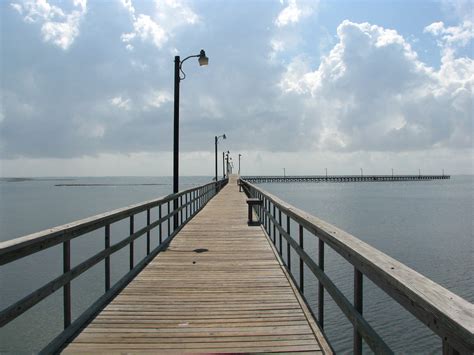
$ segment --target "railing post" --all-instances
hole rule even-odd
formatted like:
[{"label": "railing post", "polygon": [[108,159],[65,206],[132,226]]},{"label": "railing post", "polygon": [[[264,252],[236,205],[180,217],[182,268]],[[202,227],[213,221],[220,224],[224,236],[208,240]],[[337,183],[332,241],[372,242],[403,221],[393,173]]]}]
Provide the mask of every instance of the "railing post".
[{"label": "railing post", "polygon": [[170,224],[172,217],[170,217],[170,201],[168,201],[167,204],[167,212],[168,210],[167,217],[168,215],[167,220],[168,234],[168,238],[171,234],[171,228]]},{"label": "railing post", "polygon": [[181,194],[180,199],[179,205],[180,211],[179,210],[180,218],[180,227],[183,223],[183,208],[182,210],[183,204],[183,197]]},{"label": "railing post", "polygon": [[267,210],[268,199],[265,197],[264,196],[263,201],[264,201],[263,206],[264,225],[265,230],[268,232],[268,217],[266,212]]},{"label": "railing post", "polygon": [[263,206],[262,212],[263,218],[263,225],[266,232],[267,229],[267,217],[265,212],[266,210],[266,205],[267,201],[265,197],[263,197],[263,202],[262,206]]},{"label": "railing post", "polygon": [[268,234],[271,235],[272,224],[271,213],[271,204],[270,200],[267,200],[267,208],[266,213],[268,220]]},{"label": "railing post", "polygon": [[[107,292],[110,288],[110,256],[105,257],[105,291]],[[110,224],[105,225],[105,249],[108,249],[110,246]]]},{"label": "railing post", "polygon": [[[354,266],[354,307],[358,313],[362,315],[363,311],[363,274],[358,270]],[[362,355],[362,338],[360,334],[354,325],[353,346],[353,353],[356,355]]]},{"label": "railing post", "polygon": [[[132,270],[134,266],[134,243],[133,239],[130,243],[130,258],[129,262],[130,270]],[[134,232],[134,215],[130,216],[130,234],[131,236]]]},{"label": "railing post", "polygon": [[453,348],[448,342],[443,339],[442,346],[442,354],[445,355],[460,355],[460,352]]},{"label": "railing post", "polygon": [[275,222],[276,218],[276,207],[274,203],[273,204],[273,215],[272,213],[273,219],[273,242],[275,245],[276,237],[276,226]]},{"label": "railing post", "polygon": [[184,195],[184,207],[185,205],[184,209],[186,212],[184,220],[187,221],[188,219],[188,195],[186,192]]},{"label": "railing post", "polygon": [[[279,233],[279,253],[281,257],[282,255],[282,235],[280,231]],[[279,225],[282,229],[282,213],[280,209],[279,210]]]},{"label": "railing post", "polygon": [[[162,242],[162,222],[160,222],[159,225],[159,244],[163,243]],[[161,220],[162,216],[162,207],[161,203],[158,207],[158,219]]]},{"label": "railing post", "polygon": [[[319,324],[322,330],[324,327],[324,289],[323,285],[319,280],[318,285],[318,318]],[[318,264],[321,271],[324,271],[324,243],[319,237],[318,248]]]},{"label": "railing post", "polygon": [[[299,276],[300,280],[299,284],[300,286],[300,290],[303,295],[304,291],[304,263],[302,258],[300,255],[299,266]],[[304,250],[303,228],[303,226],[301,225],[299,225],[299,245],[302,250]]]},{"label": "railing post", "polygon": [[198,210],[202,209],[201,208],[202,200],[202,189],[199,190],[198,205]]},{"label": "railing post", "polygon": [[[177,229],[178,225],[178,213],[177,213],[173,215],[173,231]],[[178,199],[176,196],[173,200],[173,211],[177,211],[178,207]]]},{"label": "railing post", "polygon": [[191,202],[190,204],[191,197],[191,193],[190,192],[186,193],[186,222],[191,214]]},{"label": "railing post", "polygon": [[[71,324],[71,288],[70,281],[64,285],[63,290],[63,302],[64,324],[64,330]],[[70,240],[63,242],[63,273],[66,273],[70,271]]]},{"label": "railing post", "polygon": [[[148,230],[146,234],[146,252],[148,256],[150,253],[150,230]],[[150,224],[150,210],[148,207],[147,212],[147,226],[151,225]]]},{"label": "railing post", "polygon": [[[291,271],[291,250],[289,241],[287,239],[287,262],[288,270]],[[287,215],[287,228],[288,238],[291,238],[290,230],[291,222],[290,216]]]}]

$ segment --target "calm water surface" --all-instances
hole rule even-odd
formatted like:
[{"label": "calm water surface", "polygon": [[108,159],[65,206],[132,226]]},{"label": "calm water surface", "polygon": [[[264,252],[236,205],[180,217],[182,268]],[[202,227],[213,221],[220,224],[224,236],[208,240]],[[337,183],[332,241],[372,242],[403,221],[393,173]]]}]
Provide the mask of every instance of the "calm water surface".
[{"label": "calm water surface", "polygon": [[[0,242],[122,207],[167,195],[172,192],[172,177],[104,177],[103,178],[47,179],[36,179],[29,181],[8,181],[0,178]],[[0,352],[36,352],[41,349],[56,335],[62,330],[63,317],[62,312],[62,291],[61,289],[19,317],[0,330]],[[0,268],[0,308],[2,309],[62,274],[62,246],[56,246],[47,250],[16,261]],[[73,320],[92,304],[104,291],[104,262],[100,262],[72,282],[72,302]],[[104,248],[104,233],[101,229],[71,241],[71,268]],[[128,247],[111,255],[111,283],[118,281],[128,270]],[[128,236],[128,221],[114,223],[111,227],[111,244],[118,242]],[[180,190],[210,182],[212,177],[180,177]],[[135,260],[139,262],[146,254],[146,239],[142,237],[135,241]],[[142,213],[135,217],[135,230],[146,226],[146,214]],[[151,232],[152,248],[158,245],[157,231]],[[95,184],[100,186],[55,186],[59,184]],[[157,212],[151,214],[152,220],[157,218]],[[168,229],[165,223],[163,230]]]},{"label": "calm water surface", "polygon": [[[474,199],[474,176],[455,176],[451,180],[402,182],[358,183],[324,183],[258,184],[263,188],[291,204],[341,228],[456,293],[470,302],[474,301],[473,203]],[[440,353],[442,343],[435,335],[372,283],[364,277],[364,314],[370,323],[396,353]],[[326,293],[325,302],[325,331],[336,351],[340,353],[350,353],[352,348],[352,327]],[[326,248],[326,271],[330,277],[343,292],[349,300],[353,300],[353,267],[330,248]],[[305,275],[305,296],[317,315],[317,282],[307,269]],[[317,261],[317,242],[315,237],[308,234],[305,238],[305,247]],[[296,263],[297,255],[293,253],[293,270],[298,270]],[[292,232],[298,230],[296,225],[291,227]]]},{"label": "calm water surface", "polygon": [[[420,182],[261,184],[261,187],[288,202],[347,231],[470,301],[474,302],[473,273],[473,220],[474,180],[472,176],[461,176],[444,181]],[[131,204],[169,194],[172,189],[171,178],[166,177],[80,178],[72,180],[37,180],[17,182],[0,181],[0,240],[6,240]],[[364,313],[368,320],[390,346],[398,353],[439,353],[440,340],[412,316],[364,278]],[[13,352],[38,351],[62,329],[62,292],[59,291],[0,330],[0,350]],[[62,273],[62,248],[58,246],[0,268],[0,309],[5,307]],[[73,320],[103,293],[104,265],[100,263],[72,283]],[[331,300],[325,297],[325,332],[338,353],[351,353],[352,327]],[[353,270],[346,261],[327,248],[326,259],[327,273],[348,298],[352,300],[352,284]],[[72,267],[94,254],[99,248],[103,248],[103,230],[72,240]],[[116,281],[128,271],[128,247],[112,256],[112,282]],[[305,295],[313,309],[317,309],[317,282],[306,269],[305,278]],[[128,226],[125,222],[112,225],[111,243],[117,242],[127,236]],[[181,189],[209,182],[211,177],[183,177]],[[317,241],[308,234],[305,238],[305,247],[312,255],[317,256]],[[145,238],[136,241],[135,260],[141,260],[145,254]],[[111,186],[59,187],[55,184],[108,184]],[[135,221],[136,229],[145,225],[145,217],[142,213]],[[152,246],[157,245],[157,235],[152,233]],[[296,263],[296,254],[291,259]],[[151,183],[160,185],[138,185]]]}]

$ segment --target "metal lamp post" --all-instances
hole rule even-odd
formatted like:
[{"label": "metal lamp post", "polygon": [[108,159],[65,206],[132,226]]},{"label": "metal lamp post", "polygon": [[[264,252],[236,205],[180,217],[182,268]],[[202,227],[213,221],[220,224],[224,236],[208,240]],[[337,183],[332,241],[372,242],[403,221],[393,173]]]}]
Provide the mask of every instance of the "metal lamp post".
[{"label": "metal lamp post", "polygon": [[215,136],[215,180],[217,183],[218,177],[218,161],[217,163],[218,158],[217,157],[218,154],[217,150],[219,137],[220,138],[226,139],[226,135],[224,134],[220,136]]},{"label": "metal lamp post", "polygon": [[225,153],[223,150],[222,155],[222,164],[223,174],[223,178],[227,177],[226,176],[225,171]]},{"label": "metal lamp post", "polygon": [[240,163],[242,154],[239,154],[238,157],[238,165],[239,163],[238,168],[238,174],[240,177]]},{"label": "metal lamp post", "polygon": [[[179,56],[175,56],[174,83],[174,129],[173,152],[173,193],[177,193],[179,189],[179,103],[180,81],[185,79],[186,76],[182,68],[183,63],[190,58],[197,57],[200,66],[207,65],[209,60],[204,50],[201,50],[199,54],[186,57],[185,59],[181,61]],[[175,214],[173,219],[175,230],[178,226],[178,214]],[[178,202],[176,198],[173,202],[174,211],[178,209]]]}]

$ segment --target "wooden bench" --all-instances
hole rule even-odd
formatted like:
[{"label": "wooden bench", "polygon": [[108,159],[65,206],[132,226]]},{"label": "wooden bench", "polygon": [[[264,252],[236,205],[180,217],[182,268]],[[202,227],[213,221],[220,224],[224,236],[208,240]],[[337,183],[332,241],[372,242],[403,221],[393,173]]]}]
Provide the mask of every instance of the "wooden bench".
[{"label": "wooden bench", "polygon": [[249,226],[253,226],[260,225],[260,222],[258,221],[253,221],[253,217],[252,208],[254,206],[261,206],[263,205],[263,201],[257,198],[248,198],[246,201],[248,205],[248,224]]}]

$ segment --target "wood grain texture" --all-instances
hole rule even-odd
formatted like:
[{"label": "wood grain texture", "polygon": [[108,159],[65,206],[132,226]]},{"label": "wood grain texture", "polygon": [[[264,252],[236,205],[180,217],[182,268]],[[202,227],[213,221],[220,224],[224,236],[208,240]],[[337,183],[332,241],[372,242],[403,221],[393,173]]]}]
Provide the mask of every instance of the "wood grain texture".
[{"label": "wood grain texture", "polygon": [[136,353],[150,352],[171,353],[269,353],[278,352],[328,354],[331,350],[280,261],[269,240],[260,226],[248,226],[246,196],[239,192],[235,177],[231,177],[229,184],[190,222],[177,235],[166,250],[156,257],[64,350],[65,353],[117,352]]},{"label": "wood grain texture", "polygon": [[[463,354],[474,354],[474,305],[412,269],[346,232],[285,202],[277,197],[246,181],[242,180],[243,189],[252,190],[251,195],[267,199],[276,206],[280,213],[284,213],[310,233],[318,237],[323,242],[343,257],[363,274],[443,339],[444,342]],[[304,261],[320,280],[325,276],[318,272],[316,264],[309,258]],[[298,253],[300,249],[296,242],[292,242],[292,247]],[[277,224],[280,234],[287,236]],[[333,292],[340,292],[335,288]],[[299,254],[305,259],[304,254]]]}]

